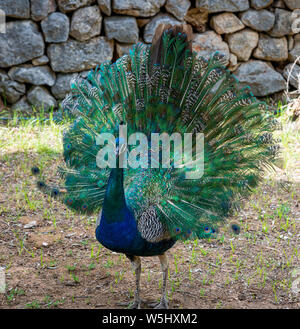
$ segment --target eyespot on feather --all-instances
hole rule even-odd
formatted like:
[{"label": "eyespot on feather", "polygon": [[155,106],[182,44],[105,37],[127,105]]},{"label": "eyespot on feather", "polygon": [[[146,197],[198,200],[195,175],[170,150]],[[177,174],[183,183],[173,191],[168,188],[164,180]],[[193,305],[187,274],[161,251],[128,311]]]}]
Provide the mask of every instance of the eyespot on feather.
[{"label": "eyespot on feather", "polygon": [[68,205],[72,205],[73,201],[73,199],[70,199],[70,198],[66,200],[66,202]]},{"label": "eyespot on feather", "polygon": [[31,170],[32,174],[35,175],[39,174],[40,172],[39,168],[37,167],[32,167]]},{"label": "eyespot on feather", "polygon": [[54,188],[53,188],[51,192],[51,196],[55,197],[59,195],[60,191],[58,189]]},{"label": "eyespot on feather", "polygon": [[46,185],[43,181],[38,181],[37,183],[37,187],[40,189],[44,188]]},{"label": "eyespot on feather", "polygon": [[233,233],[237,235],[240,233],[240,226],[238,224],[234,223],[230,225],[230,228],[232,232]]}]

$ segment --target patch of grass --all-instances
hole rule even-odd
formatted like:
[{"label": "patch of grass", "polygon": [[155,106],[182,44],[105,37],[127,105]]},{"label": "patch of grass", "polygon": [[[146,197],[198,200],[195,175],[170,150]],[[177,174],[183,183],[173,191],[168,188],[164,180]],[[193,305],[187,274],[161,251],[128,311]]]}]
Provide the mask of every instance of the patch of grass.
[{"label": "patch of grass", "polygon": [[41,306],[39,302],[40,301],[36,301],[36,300],[30,303],[25,304],[25,308],[30,309],[39,309]]},{"label": "patch of grass", "polygon": [[6,297],[8,302],[13,301],[17,296],[21,296],[25,295],[25,291],[23,289],[15,288],[11,288],[11,290],[10,288],[6,294]]},{"label": "patch of grass", "polygon": [[[43,195],[36,188],[29,168],[37,164],[46,178],[57,182],[56,169],[62,160],[61,132],[68,123],[58,124],[41,114],[40,118],[27,121],[16,119],[0,126],[0,178],[2,183],[0,187],[0,241],[0,262],[6,265],[7,283],[16,290],[10,289],[1,301],[3,307],[45,308],[56,307],[72,308],[97,307],[114,307],[120,299],[126,300],[134,295],[135,284],[130,262],[125,256],[110,252],[95,240],[94,231],[95,217],[75,214],[55,200]],[[265,179],[242,208],[234,213],[229,220],[240,224],[241,232],[238,236],[232,235],[228,225],[221,227],[217,239],[178,242],[169,252],[168,290],[171,308],[238,308],[242,307],[297,308],[298,299],[292,292],[293,282],[299,278],[292,278],[291,273],[299,268],[300,261],[299,246],[299,208],[300,202],[299,167],[299,129],[287,119],[284,110],[279,117],[283,129],[275,133],[277,138],[281,140],[283,159],[282,166],[274,172],[266,172]],[[141,291],[154,299],[159,299],[162,282],[161,270],[156,258],[143,258],[142,262]],[[41,249],[41,245],[36,245],[32,236],[38,233],[41,239],[58,233],[62,235],[53,244]],[[36,228],[24,229],[23,219],[27,218],[39,221]],[[242,304],[237,298],[240,293],[242,297]],[[58,293],[52,297],[53,289]]]}]

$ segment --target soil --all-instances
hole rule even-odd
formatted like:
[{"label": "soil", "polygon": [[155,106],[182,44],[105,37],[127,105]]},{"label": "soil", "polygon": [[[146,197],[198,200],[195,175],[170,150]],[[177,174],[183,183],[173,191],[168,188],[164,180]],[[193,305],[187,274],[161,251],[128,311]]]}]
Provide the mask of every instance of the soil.
[{"label": "soil", "polygon": [[[11,153],[0,161],[1,172],[0,203],[0,267],[4,268],[6,275],[6,292],[0,295],[0,308],[123,308],[132,301],[135,287],[135,278],[129,261],[124,255],[111,252],[99,244],[95,238],[95,216],[76,215],[55,200],[41,194],[36,188],[29,169],[37,162],[39,156],[35,154]],[[240,235],[234,235],[227,224],[221,228],[217,239],[179,242],[168,252],[169,264],[169,276],[168,287],[169,307],[173,309],[182,308],[210,308],[243,309],[300,308],[300,264],[299,259],[300,215],[300,187],[299,176],[296,172],[293,178],[287,178],[281,170],[274,177],[267,178],[240,210],[229,218],[229,223],[237,222],[241,227]],[[159,301],[162,276],[158,257],[142,258],[141,297],[150,301]],[[57,156],[53,156],[45,161],[44,169],[47,173],[47,178],[53,177],[57,163]]]}]

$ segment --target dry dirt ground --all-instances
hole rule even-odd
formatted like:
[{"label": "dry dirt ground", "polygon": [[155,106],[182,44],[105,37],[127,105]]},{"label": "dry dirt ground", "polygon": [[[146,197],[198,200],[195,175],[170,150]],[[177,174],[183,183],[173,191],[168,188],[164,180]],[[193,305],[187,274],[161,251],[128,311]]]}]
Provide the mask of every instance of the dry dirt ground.
[{"label": "dry dirt ground", "polygon": [[[6,275],[6,292],[0,294],[0,308],[125,308],[124,304],[133,300],[135,281],[130,263],[124,255],[111,252],[97,242],[94,235],[95,217],[76,215],[58,202],[43,195],[36,189],[30,170],[32,166],[38,163],[47,179],[55,180],[55,171],[58,163],[61,159],[60,153],[41,145],[37,152],[24,147],[9,146],[8,135],[16,137],[20,131],[3,128],[0,140],[2,149],[0,160],[0,266]],[[295,163],[292,171],[287,174],[286,170],[278,169],[275,175],[267,175],[265,180],[239,212],[233,214],[229,221],[239,223],[241,227],[240,235],[234,235],[229,229],[228,225],[223,226],[217,239],[179,242],[168,253],[169,269],[168,295],[170,308],[213,308],[239,309],[274,308],[300,308],[300,256],[299,252],[300,224],[300,178],[299,163]],[[142,258],[141,294],[144,299],[153,301],[159,299],[162,277],[158,258]],[[23,144],[32,137],[20,134]],[[57,138],[58,134],[49,138],[48,143],[52,144],[52,138]],[[39,134],[35,130],[32,134]]]}]

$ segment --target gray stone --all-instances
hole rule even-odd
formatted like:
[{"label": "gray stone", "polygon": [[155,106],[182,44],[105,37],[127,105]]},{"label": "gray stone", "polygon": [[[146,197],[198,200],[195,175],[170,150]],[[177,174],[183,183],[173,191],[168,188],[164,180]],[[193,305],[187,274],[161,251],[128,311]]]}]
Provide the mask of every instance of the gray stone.
[{"label": "gray stone", "polygon": [[238,60],[243,61],[247,61],[250,59],[252,52],[257,45],[258,43],[259,38],[259,34],[256,32],[252,30],[248,29],[244,29],[244,30],[228,35],[227,40],[229,47],[231,52],[237,56]]},{"label": "gray stone", "polygon": [[81,42],[74,40],[69,39],[66,43],[54,44],[49,45],[47,53],[50,60],[51,66],[54,71],[57,72],[67,73],[76,72],[87,70],[95,67],[103,62],[112,60],[114,46],[113,41],[109,41],[104,37],[96,37],[85,42]]},{"label": "gray stone", "polygon": [[196,34],[194,35],[193,46],[193,50],[196,51],[198,55],[203,57],[207,59],[214,53],[218,51],[224,55],[226,64],[229,64],[229,60],[230,56],[229,48],[226,42],[223,41],[221,37],[213,31],[208,31],[201,34]]},{"label": "gray stone", "polygon": [[57,76],[56,82],[55,83],[51,90],[52,93],[55,97],[56,98],[61,100],[65,98],[67,94],[71,91],[70,83],[72,79],[73,79],[79,74],[75,73],[69,74],[65,74],[59,73]]},{"label": "gray stone", "polygon": [[49,15],[47,14],[54,12],[56,9],[56,5],[55,0],[31,0],[31,18],[35,21],[40,21],[44,19]]},{"label": "gray stone", "polygon": [[283,0],[274,0],[273,5],[271,5],[275,8],[279,8],[284,9],[286,8],[285,4]]},{"label": "gray stone", "polygon": [[300,9],[295,9],[291,14],[290,21],[291,19],[291,34],[295,34],[295,36],[300,35]]},{"label": "gray stone", "polygon": [[160,24],[166,24],[179,25],[182,23],[168,14],[161,14],[161,13],[159,14],[153,18],[151,20],[145,27],[144,32],[144,41],[147,43],[151,43],[154,35],[157,28]]},{"label": "gray stone", "polygon": [[293,63],[293,61],[294,63],[297,59],[299,64],[300,60],[300,36],[298,39],[296,35],[294,38],[294,45],[293,49],[289,52],[289,61]]},{"label": "gray stone", "polygon": [[265,96],[284,90],[286,87],[286,82],[282,75],[274,70],[268,63],[262,61],[254,60],[250,60],[249,62],[241,64],[235,72],[236,77],[240,83],[240,87],[250,86],[252,91],[255,96]]},{"label": "gray stone", "polygon": [[238,59],[236,55],[231,53],[230,52],[230,56],[229,63],[231,67],[233,67],[237,65],[238,63]]},{"label": "gray stone", "polygon": [[[292,279],[291,288],[291,292],[297,297],[299,296],[300,292],[300,267],[293,269],[292,273],[291,274]],[[295,109],[295,115],[298,107],[299,110],[299,108],[296,104]],[[300,219],[298,218],[296,218],[296,221],[299,221]]]},{"label": "gray stone", "polygon": [[[26,88],[24,84],[21,84],[15,81],[10,80],[8,83],[3,86],[3,93],[9,103],[14,103],[20,99],[20,97],[24,95],[26,91]],[[1,86],[0,88],[1,90]]]},{"label": "gray stone", "polygon": [[128,15],[133,16],[147,17],[156,15],[160,10],[161,7],[165,4],[166,0],[116,0],[118,1],[113,0],[112,5],[113,11],[116,13]]},{"label": "gray stone", "polygon": [[291,36],[288,36],[288,50],[291,51],[293,49],[294,45],[294,40],[293,36],[289,35]]},{"label": "gray stone", "polygon": [[98,2],[99,7],[101,11],[102,12],[109,16],[111,15],[111,0],[97,0]]},{"label": "gray stone", "polygon": [[38,26],[34,22],[28,21],[14,21],[6,23],[6,33],[0,33],[0,67],[7,67],[20,64],[33,59],[34,58],[42,56],[44,53],[45,44],[42,36],[38,29]]},{"label": "gray stone", "polygon": [[251,0],[251,7],[253,7],[255,9],[260,10],[258,9],[263,9],[269,7],[273,2],[273,0]]},{"label": "gray stone", "polygon": [[36,58],[32,60],[32,64],[36,66],[47,64],[49,61],[48,57],[45,55],[42,56],[37,58]]},{"label": "gray stone", "polygon": [[224,12],[222,11],[229,12],[237,12],[244,11],[248,9],[249,9],[249,1],[247,0],[196,0],[196,7],[199,8],[205,8],[209,10],[209,13]]},{"label": "gray stone", "polygon": [[290,85],[294,87],[298,90],[299,89],[300,91],[300,66],[296,64],[289,64],[284,68],[283,75],[289,83]]},{"label": "gray stone", "polygon": [[23,96],[20,100],[11,106],[11,109],[14,111],[30,113],[32,112],[32,106],[28,103],[27,98],[26,96]]},{"label": "gray stone", "polygon": [[24,227],[25,229],[29,229],[37,226],[37,221],[33,221],[29,222],[29,223],[24,225]]},{"label": "gray stone", "polygon": [[285,3],[288,8],[292,10],[296,9],[300,9],[300,0],[284,0]]},{"label": "gray stone", "polygon": [[38,86],[34,86],[36,87],[31,88],[28,93],[27,96],[28,102],[32,105],[37,108],[44,108],[46,111],[52,108],[56,108],[57,106],[57,102],[55,99],[45,87]]},{"label": "gray stone", "polygon": [[291,12],[289,11],[278,8],[276,8],[275,11],[275,24],[271,31],[269,31],[269,34],[274,37],[281,37],[287,35],[292,34],[292,30],[291,28],[292,24],[291,17]]},{"label": "gray stone", "polygon": [[8,74],[11,79],[22,83],[29,83],[35,85],[44,85],[53,86],[55,82],[56,78],[55,74],[48,65],[40,66],[24,65],[22,66],[13,67],[9,70]]},{"label": "gray stone", "polygon": [[172,14],[179,20],[183,20],[187,12],[191,5],[191,4],[189,0],[167,0],[165,7],[168,12]]},{"label": "gray stone", "polygon": [[1,70],[0,71],[0,93],[10,104],[17,102],[25,93],[26,92],[26,88],[24,84],[21,84],[15,81],[11,80],[5,71]]},{"label": "gray stone", "polygon": [[70,31],[70,35],[80,41],[85,41],[90,39],[100,34],[101,30],[102,17],[100,13],[100,10],[98,6],[91,6],[87,7],[81,8],[74,12],[72,17]]},{"label": "gray stone", "polygon": [[226,34],[235,32],[243,29],[245,26],[234,13],[222,13],[222,14],[214,15],[211,20],[210,22],[211,26],[218,34],[222,34],[226,33]]},{"label": "gray stone", "polygon": [[94,0],[56,0],[58,6],[60,11],[64,13],[70,12],[82,7],[90,5],[94,3],[96,1]]},{"label": "gray stone", "polygon": [[52,42],[56,43],[63,42],[67,41],[69,34],[69,28],[70,24],[68,16],[64,14],[57,12],[51,14],[45,19],[41,22],[41,26],[45,39],[46,42],[52,43]]},{"label": "gray stone", "polygon": [[17,18],[22,19],[26,19],[30,18],[30,5],[29,0],[1,0],[0,5],[0,9],[4,11],[6,16],[9,17]]},{"label": "gray stone", "polygon": [[232,72],[236,70],[240,64],[239,62],[238,64],[238,61],[237,56],[231,53],[230,56],[228,69]]},{"label": "gray stone", "polygon": [[134,45],[132,44],[124,44],[116,43],[116,50],[118,57],[122,57],[124,55],[128,55],[130,51]]},{"label": "gray stone", "polygon": [[287,40],[285,37],[279,38],[273,38],[265,34],[260,34],[258,45],[253,54],[255,58],[261,59],[269,61],[283,61],[288,59],[288,49]]},{"label": "gray stone", "polygon": [[127,43],[137,43],[139,36],[139,31],[136,19],[134,17],[120,16],[112,16],[104,18],[104,25],[105,33],[108,39],[114,39],[120,42]]},{"label": "gray stone", "polygon": [[242,22],[247,26],[248,26],[257,31],[268,31],[272,29],[274,25],[275,21],[275,15],[271,12],[267,10],[263,9],[258,11],[251,9],[242,14],[241,17]]},{"label": "gray stone", "polygon": [[86,79],[88,75],[91,71],[92,70],[85,70],[87,71],[83,71],[77,74],[80,78]]}]

